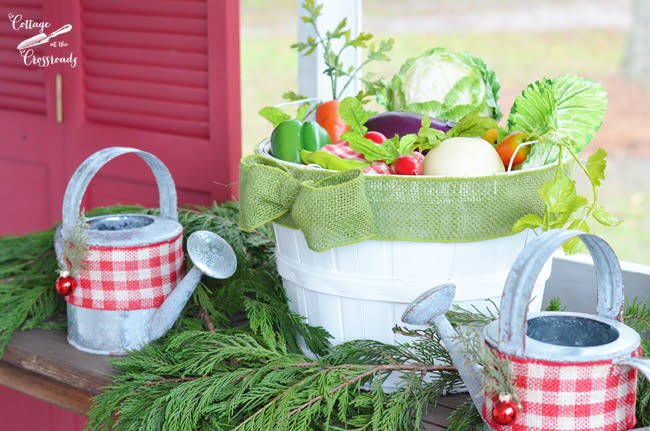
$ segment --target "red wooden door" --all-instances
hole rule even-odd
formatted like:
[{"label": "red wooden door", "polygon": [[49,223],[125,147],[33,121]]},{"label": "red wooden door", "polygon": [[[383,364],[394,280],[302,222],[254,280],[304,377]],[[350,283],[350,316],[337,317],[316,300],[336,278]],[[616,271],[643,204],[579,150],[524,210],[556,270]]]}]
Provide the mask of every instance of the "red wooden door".
[{"label": "red wooden door", "polygon": [[[49,227],[59,220],[63,193],[68,180],[80,162],[94,151],[110,146],[132,146],[154,153],[168,166],[176,182],[180,203],[208,204],[235,196],[240,154],[239,0],[165,0],[146,2],[132,0],[0,0],[0,187],[0,234],[21,233]],[[85,208],[103,204],[130,203],[157,206],[157,194],[152,176],[141,160],[127,156],[112,163],[94,179],[86,199]],[[66,431],[81,430],[84,419],[0,386],[0,417],[6,429]],[[51,22],[48,33],[66,24],[72,24],[72,30],[59,38],[70,45],[65,49],[77,56],[77,65],[57,64],[42,68],[27,68],[16,47],[20,41],[36,34],[38,30],[13,30],[7,17],[9,13],[20,13],[33,20]],[[60,56],[64,49],[41,44],[38,54]],[[56,93],[57,74],[61,84],[60,98]],[[61,108],[57,119],[57,98]]]},{"label": "red wooden door", "polygon": [[[46,229],[59,215],[64,183],[62,148],[62,129],[56,121],[55,75],[59,72],[59,64],[44,69],[33,65],[27,66],[17,47],[20,42],[36,34],[39,30],[20,28],[27,20],[42,22],[45,17],[55,15],[54,2],[41,0],[19,1],[0,0],[0,200],[2,207],[0,214],[0,233],[23,233],[37,229]],[[33,48],[36,56],[48,55],[51,50],[47,44]],[[8,16],[14,16],[17,30]]]},{"label": "red wooden door", "polygon": [[[64,49],[78,57],[76,67],[58,64],[36,70],[26,69],[15,46],[23,39],[35,34],[38,30],[13,31],[8,20],[0,26],[0,77],[4,78],[0,84],[0,127],[6,137],[0,145],[0,199],[8,204],[0,214],[0,234],[17,233],[48,227],[60,219],[60,205],[67,180],[81,161],[95,151],[110,146],[132,146],[154,153],[169,167],[176,182],[180,203],[206,204],[235,197],[240,154],[239,50],[238,1],[176,0],[141,2],[129,0],[0,0],[4,17],[14,10],[32,14],[34,20],[52,22],[52,29],[71,23],[73,29],[62,38],[70,45]],[[138,158],[128,156],[111,164],[95,178],[84,203],[86,209],[102,204],[126,203],[157,204],[157,195],[151,174]],[[61,77],[62,118],[57,123],[55,81],[57,74]],[[43,45],[44,54],[61,55],[64,50]]]}]

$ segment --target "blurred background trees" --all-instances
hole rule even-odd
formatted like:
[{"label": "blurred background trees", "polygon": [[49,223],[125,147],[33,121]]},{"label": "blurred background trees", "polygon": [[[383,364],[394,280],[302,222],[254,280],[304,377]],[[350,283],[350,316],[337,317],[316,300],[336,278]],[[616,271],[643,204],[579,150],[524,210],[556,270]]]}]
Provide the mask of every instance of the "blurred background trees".
[{"label": "blurred background trees", "polygon": [[625,76],[643,83],[646,87],[650,88],[650,2],[646,0],[635,0],[631,11],[633,19],[629,32],[622,72]]}]

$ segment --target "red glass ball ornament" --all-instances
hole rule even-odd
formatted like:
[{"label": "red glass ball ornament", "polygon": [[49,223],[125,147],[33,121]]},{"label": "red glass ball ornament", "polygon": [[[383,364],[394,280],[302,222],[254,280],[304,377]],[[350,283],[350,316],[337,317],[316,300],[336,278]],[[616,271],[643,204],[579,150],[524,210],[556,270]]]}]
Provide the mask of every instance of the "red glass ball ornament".
[{"label": "red glass ball ornament", "polygon": [[499,397],[499,399],[494,405],[492,411],[492,416],[494,420],[497,424],[506,426],[511,424],[517,419],[518,413],[518,409],[515,403],[511,400],[509,396],[504,397]]},{"label": "red glass ball ornament", "polygon": [[65,296],[69,295],[75,288],[77,283],[75,279],[69,275],[61,276],[57,279],[55,284],[57,291],[60,295]]}]

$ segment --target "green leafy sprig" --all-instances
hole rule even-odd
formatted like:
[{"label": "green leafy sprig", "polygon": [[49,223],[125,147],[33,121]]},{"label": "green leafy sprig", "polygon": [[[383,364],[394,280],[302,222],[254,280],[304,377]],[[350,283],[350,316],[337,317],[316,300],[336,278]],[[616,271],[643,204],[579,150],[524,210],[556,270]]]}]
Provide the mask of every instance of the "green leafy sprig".
[{"label": "green leafy sprig", "polygon": [[459,331],[457,338],[459,345],[463,345],[463,350],[469,364],[477,364],[481,367],[483,375],[483,384],[481,391],[485,393],[489,396],[497,396],[501,394],[508,394],[518,406],[521,400],[517,399],[511,362],[506,359],[501,357],[487,346],[483,339],[482,334],[477,330],[469,328]]},{"label": "green leafy sprig", "polygon": [[[576,229],[588,233],[592,231],[588,220],[592,219],[605,226],[617,226],[622,222],[605,209],[600,202],[598,192],[601,182],[605,178],[606,160],[607,153],[600,147],[583,163],[569,146],[559,145],[559,159],[557,165],[555,177],[544,184],[538,193],[545,206],[543,218],[533,214],[527,214],[516,221],[513,227],[513,233],[520,232],[527,228],[546,230],[560,228]],[[563,155],[566,151],[575,163],[585,174],[589,180],[592,188],[592,198],[591,202],[585,197],[577,194],[576,181],[569,176],[563,162]],[[579,238],[573,238],[563,244],[564,251],[568,254],[574,254],[584,250],[584,245]]]},{"label": "green leafy sprig", "polygon": [[71,231],[69,237],[63,244],[63,259],[59,263],[59,267],[60,273],[69,273],[73,278],[77,278],[87,267],[87,259],[89,251],[87,231],[89,227],[86,221],[85,213],[82,211]]},{"label": "green leafy sprig", "polygon": [[[302,5],[305,14],[300,17],[303,22],[311,25],[315,36],[308,36],[306,40],[292,44],[291,48],[296,49],[302,56],[310,56],[320,47],[324,57],[325,69],[323,73],[329,77],[332,90],[332,99],[339,99],[367,65],[373,62],[390,60],[388,53],[393,49],[394,41],[391,37],[374,43],[372,34],[361,32],[356,37],[352,37],[351,30],[348,26],[347,18],[342,19],[333,30],[327,30],[323,35],[318,25],[318,19],[322,14],[323,4],[316,5],[314,0],[306,0]],[[385,87],[385,82],[381,79],[375,79],[374,74],[368,73],[359,77],[365,87],[365,91],[361,91],[356,95],[359,100],[363,101]],[[343,63],[342,56],[348,49],[367,49],[366,58],[356,67]]]}]

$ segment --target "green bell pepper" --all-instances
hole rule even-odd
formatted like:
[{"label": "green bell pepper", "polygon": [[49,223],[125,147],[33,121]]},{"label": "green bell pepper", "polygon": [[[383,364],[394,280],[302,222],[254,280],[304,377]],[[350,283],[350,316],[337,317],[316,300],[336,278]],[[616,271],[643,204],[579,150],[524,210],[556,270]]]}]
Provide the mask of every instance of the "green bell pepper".
[{"label": "green bell pepper", "polygon": [[362,169],[370,165],[370,163],[353,160],[348,160],[342,159],[333,154],[322,151],[316,151],[312,152],[303,150],[299,152],[303,162],[307,164],[315,164],[325,169],[341,171],[352,169]]},{"label": "green bell pepper", "polygon": [[279,124],[273,131],[271,137],[271,153],[274,157],[288,162],[297,163],[301,163],[300,150],[315,151],[330,143],[330,139],[328,134],[317,122],[308,121],[303,123],[297,120],[288,120]]},{"label": "green bell pepper", "polygon": [[316,151],[325,146],[330,144],[331,142],[329,135],[325,129],[316,122],[312,121],[306,121],[301,128],[301,135],[300,137],[302,149],[309,151]]},{"label": "green bell pepper", "polygon": [[271,154],[276,158],[285,161],[295,163],[301,163],[300,154],[301,147],[300,134],[302,123],[297,120],[287,120],[279,124],[273,131],[271,135]]}]

